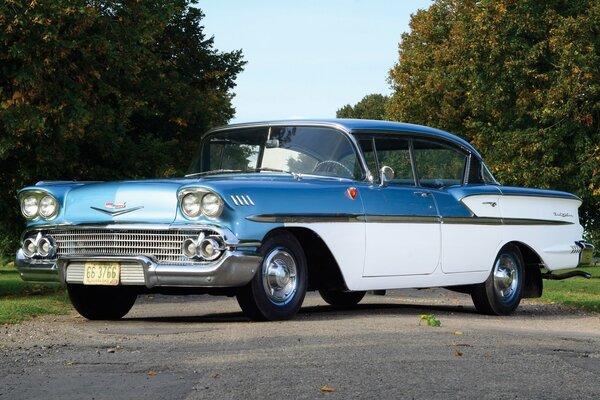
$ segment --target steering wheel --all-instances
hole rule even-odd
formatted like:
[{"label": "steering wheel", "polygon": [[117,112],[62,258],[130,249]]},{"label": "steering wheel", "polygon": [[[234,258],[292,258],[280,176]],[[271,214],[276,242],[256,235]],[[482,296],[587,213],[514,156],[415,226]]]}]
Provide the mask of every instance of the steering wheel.
[{"label": "steering wheel", "polygon": [[334,169],[342,169],[350,178],[353,177],[353,173],[346,166],[339,162],[334,160],[324,160],[318,163],[317,163],[312,172],[315,173],[322,169],[322,172],[333,172]]}]

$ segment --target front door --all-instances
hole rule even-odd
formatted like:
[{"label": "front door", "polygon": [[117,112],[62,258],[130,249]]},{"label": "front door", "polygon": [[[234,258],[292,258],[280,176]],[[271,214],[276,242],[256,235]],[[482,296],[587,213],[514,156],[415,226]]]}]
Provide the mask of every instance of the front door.
[{"label": "front door", "polygon": [[385,165],[394,169],[394,178],[388,181],[386,185],[375,184],[361,192],[365,209],[366,231],[366,255],[363,276],[371,277],[431,274],[438,266],[440,261],[441,237],[441,223],[432,194],[427,188],[417,186],[412,160],[414,156],[410,148],[410,139],[399,137],[373,137],[359,140],[368,163],[373,170]]}]

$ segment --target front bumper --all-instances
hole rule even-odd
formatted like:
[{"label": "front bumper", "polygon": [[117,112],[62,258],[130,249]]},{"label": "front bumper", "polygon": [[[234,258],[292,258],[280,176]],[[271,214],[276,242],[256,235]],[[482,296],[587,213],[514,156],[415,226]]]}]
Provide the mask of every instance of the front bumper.
[{"label": "front bumper", "polygon": [[16,256],[16,267],[24,281],[32,282],[59,283],[83,283],[83,270],[85,262],[120,262],[123,266],[121,273],[121,285],[143,285],[149,288],[160,286],[173,287],[204,287],[208,288],[227,287],[240,287],[248,283],[254,276],[262,259],[257,253],[249,251],[228,251],[217,261],[209,263],[195,264],[160,264],[145,256],[126,257],[106,256],[65,257],[58,260],[39,260],[27,258],[20,249]]}]

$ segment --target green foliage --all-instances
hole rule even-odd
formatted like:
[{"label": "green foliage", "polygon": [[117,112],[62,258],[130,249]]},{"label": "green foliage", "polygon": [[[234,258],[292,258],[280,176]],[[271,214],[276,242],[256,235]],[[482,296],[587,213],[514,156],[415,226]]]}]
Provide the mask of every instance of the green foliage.
[{"label": "green foliage", "polygon": [[[195,150],[197,135],[216,125],[226,123],[234,114],[231,102],[234,80],[243,67],[241,50],[222,54],[213,48],[213,39],[206,37],[200,24],[203,17],[201,10],[191,6],[191,0],[169,0],[158,2],[134,1],[48,0],[10,0],[0,3],[0,211],[0,237],[17,239],[22,222],[15,199],[16,190],[39,180],[102,180],[170,176],[183,173]],[[0,252],[14,251],[14,245],[0,238]]]},{"label": "green foliage", "polygon": [[435,315],[431,314],[427,314],[427,315],[419,315],[420,321],[426,321],[427,325],[433,327],[440,327],[441,325],[441,321],[436,318]]},{"label": "green foliage", "polygon": [[495,176],[504,184],[558,189],[575,193],[583,199],[580,215],[588,231],[597,233],[600,226],[600,31],[600,2],[593,0],[514,1],[436,0],[428,9],[417,12],[411,19],[411,31],[403,34],[399,49],[399,62],[390,70],[389,79],[394,91],[387,108],[387,118],[434,126],[456,133],[473,143],[482,153]]},{"label": "green foliage", "polygon": [[337,110],[336,115],[337,118],[345,118],[364,119],[381,120],[385,119],[385,115],[386,105],[389,99],[388,97],[380,94],[371,94],[366,96],[354,106],[348,104]]}]

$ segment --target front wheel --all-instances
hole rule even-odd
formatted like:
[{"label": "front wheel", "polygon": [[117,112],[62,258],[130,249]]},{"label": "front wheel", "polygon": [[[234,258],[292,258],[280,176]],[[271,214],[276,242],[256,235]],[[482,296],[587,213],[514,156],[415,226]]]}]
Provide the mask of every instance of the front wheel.
[{"label": "front wheel", "polygon": [[477,310],[481,313],[491,315],[507,315],[513,312],[519,306],[522,296],[523,286],[525,279],[525,272],[523,259],[520,251],[518,247],[514,245],[506,245],[500,251],[495,260],[492,271],[486,281],[478,285],[474,285],[471,293],[472,299]]},{"label": "front wheel", "polygon": [[76,310],[85,318],[91,320],[118,320],[127,314],[133,306],[137,298],[137,292],[130,287],[122,286],[91,286],[72,284],[68,284],[67,289],[71,302]]},{"label": "front wheel", "polygon": [[306,293],[307,279],[306,257],[300,244],[292,234],[285,232],[280,232],[267,239],[260,248],[260,252],[263,257],[260,269],[249,284],[239,290],[236,297],[241,308],[248,317],[256,321],[270,321],[290,319],[297,313],[301,306]]}]

